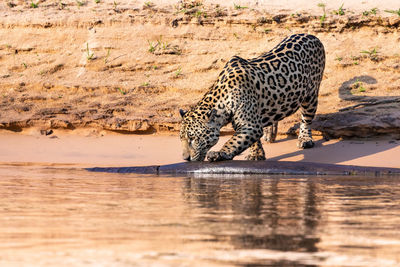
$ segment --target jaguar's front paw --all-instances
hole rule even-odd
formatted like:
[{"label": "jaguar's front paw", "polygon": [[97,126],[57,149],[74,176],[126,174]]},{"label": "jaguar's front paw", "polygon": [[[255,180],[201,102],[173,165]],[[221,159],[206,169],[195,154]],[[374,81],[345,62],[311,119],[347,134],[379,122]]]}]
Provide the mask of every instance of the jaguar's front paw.
[{"label": "jaguar's front paw", "polygon": [[305,149],[311,148],[314,147],[314,142],[311,140],[298,140],[297,146],[300,148]]},{"label": "jaguar's front paw", "polygon": [[265,155],[253,154],[248,154],[250,155],[246,156],[246,160],[258,161],[265,160],[266,160],[266,159]]},{"label": "jaguar's front paw", "polygon": [[225,152],[209,151],[207,154],[207,157],[208,161],[212,162],[217,161],[229,160],[233,159],[229,157]]}]

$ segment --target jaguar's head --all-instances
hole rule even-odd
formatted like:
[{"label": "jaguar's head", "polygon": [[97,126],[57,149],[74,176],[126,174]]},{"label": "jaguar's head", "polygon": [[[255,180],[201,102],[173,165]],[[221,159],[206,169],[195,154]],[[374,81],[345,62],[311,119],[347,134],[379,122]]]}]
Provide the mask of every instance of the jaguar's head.
[{"label": "jaguar's head", "polygon": [[218,141],[219,137],[219,126],[218,128],[215,122],[215,119],[217,111],[214,109],[207,111],[187,111],[180,110],[180,114],[182,118],[182,122],[180,132],[180,137],[182,145],[183,151],[182,155],[184,160],[191,161],[203,161],[205,158],[207,153],[213,145],[214,146]]}]

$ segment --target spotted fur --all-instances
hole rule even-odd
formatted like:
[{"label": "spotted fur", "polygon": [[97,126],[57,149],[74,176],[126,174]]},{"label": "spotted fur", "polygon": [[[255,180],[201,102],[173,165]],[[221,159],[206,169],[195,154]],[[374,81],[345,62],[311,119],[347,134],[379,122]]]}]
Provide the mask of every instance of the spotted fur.
[{"label": "spotted fur", "polygon": [[[216,82],[198,103],[188,112],[180,111],[183,119],[180,133],[183,149],[183,159],[193,161],[203,161],[207,155],[209,161],[230,160],[245,150],[250,147],[249,160],[265,160],[265,154],[260,139],[263,134],[263,128],[271,126],[300,109],[301,115],[300,132],[298,138],[298,147],[303,148],[311,148],[314,144],[312,139],[310,125],[315,115],[318,101],[318,93],[325,65],[325,55],[324,48],[319,39],[312,35],[304,34],[296,34],[286,38],[269,52],[248,60],[235,56],[225,65]],[[218,142],[220,128],[230,122],[231,122],[235,131],[234,135],[226,142],[220,151],[207,151]]]}]

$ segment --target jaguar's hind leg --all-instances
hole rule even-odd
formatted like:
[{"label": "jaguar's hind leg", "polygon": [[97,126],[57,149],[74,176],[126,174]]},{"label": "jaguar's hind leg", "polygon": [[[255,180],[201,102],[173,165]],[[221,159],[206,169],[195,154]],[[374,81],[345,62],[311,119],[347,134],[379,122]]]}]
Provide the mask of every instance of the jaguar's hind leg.
[{"label": "jaguar's hind leg", "polygon": [[301,118],[300,129],[298,137],[298,140],[297,147],[305,149],[314,147],[314,142],[312,138],[311,128],[311,124],[316,112],[318,102],[317,100],[317,96],[315,96],[309,103],[303,104],[302,103],[301,110]]},{"label": "jaguar's hind leg", "polygon": [[271,125],[263,128],[263,138],[266,142],[271,143],[275,142],[277,134],[278,124],[278,122],[275,122]]}]

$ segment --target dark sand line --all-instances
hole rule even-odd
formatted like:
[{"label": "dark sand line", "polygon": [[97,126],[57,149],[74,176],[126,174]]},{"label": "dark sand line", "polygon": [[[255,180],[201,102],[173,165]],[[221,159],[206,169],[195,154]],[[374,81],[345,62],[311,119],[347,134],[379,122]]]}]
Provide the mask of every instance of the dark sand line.
[{"label": "dark sand line", "polygon": [[159,165],[136,167],[103,167],[87,168],[86,170],[93,172],[124,173],[155,174],[173,174],[177,175],[188,174],[260,174],[283,175],[372,175],[376,176],[385,175],[400,175],[400,168],[367,167],[359,166],[304,162],[274,161],[237,161],[209,162],[189,162],[163,165]]}]

